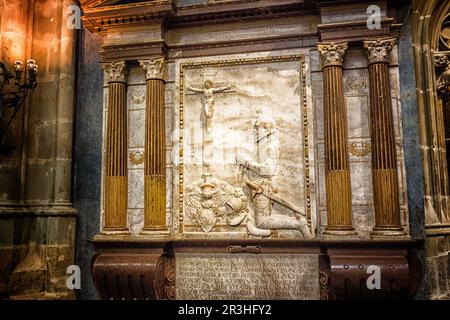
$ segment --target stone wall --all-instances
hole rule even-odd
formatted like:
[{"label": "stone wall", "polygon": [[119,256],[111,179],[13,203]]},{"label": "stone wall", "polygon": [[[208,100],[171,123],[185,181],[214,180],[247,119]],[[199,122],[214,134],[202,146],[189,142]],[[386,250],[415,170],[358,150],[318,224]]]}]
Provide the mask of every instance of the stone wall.
[{"label": "stone wall", "polygon": [[[38,87],[30,95],[9,130],[6,139],[6,144],[12,152],[0,154],[0,257],[0,297],[13,299],[32,298],[68,298],[73,296],[73,292],[68,290],[66,285],[67,267],[74,264],[74,250],[76,221],[75,212],[71,204],[72,164],[72,140],[75,80],[75,31],[66,28],[66,8],[74,1],[58,0],[9,0],[0,2],[1,58],[10,68],[16,59],[24,61],[33,57],[39,66]],[[2,124],[8,116],[8,111],[2,115]]]}]

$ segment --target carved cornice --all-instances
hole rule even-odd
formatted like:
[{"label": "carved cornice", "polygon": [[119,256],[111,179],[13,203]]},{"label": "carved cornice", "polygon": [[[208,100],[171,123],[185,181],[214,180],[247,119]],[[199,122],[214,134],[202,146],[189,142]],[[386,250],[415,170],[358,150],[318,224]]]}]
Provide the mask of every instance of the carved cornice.
[{"label": "carved cornice", "polygon": [[187,6],[177,6],[174,0],[155,0],[151,1],[135,2],[127,4],[95,6],[90,5],[89,1],[82,3],[84,14],[83,18],[85,26],[92,32],[101,32],[107,29],[112,28],[138,25],[150,21],[166,20],[168,27],[183,27],[197,25],[205,25],[205,23],[218,23],[236,21],[242,21],[242,19],[257,19],[271,17],[271,18],[310,14],[317,14],[316,8],[308,2],[297,0],[284,0],[230,1],[210,2],[206,4]]},{"label": "carved cornice", "polygon": [[101,32],[111,28],[121,28],[135,26],[152,21],[162,20],[172,14],[173,14],[176,9],[172,0],[157,0],[153,1],[137,2],[134,3],[118,5],[95,7],[84,6],[83,9],[84,14],[82,19],[86,28],[87,28],[92,32]]},{"label": "carved cornice", "polygon": [[103,65],[105,72],[105,74],[108,80],[108,83],[113,82],[126,82],[126,66],[125,61],[121,61],[121,62],[108,63]]},{"label": "carved cornice", "polygon": [[290,16],[309,15],[318,14],[316,7],[307,2],[299,0],[279,0],[275,1],[265,0],[248,0],[246,1],[225,1],[196,5],[185,7],[178,7],[176,14],[170,22],[171,26],[178,27],[183,27],[201,25],[205,25],[205,23],[218,23],[238,21],[245,19],[272,18],[277,18]]},{"label": "carved cornice", "polygon": [[146,78],[147,80],[154,79],[160,79],[164,80],[165,78],[165,59],[163,58],[157,58],[159,59],[147,60],[139,60],[140,65],[146,72]]},{"label": "carved cornice", "polygon": [[449,94],[448,89],[450,85],[450,51],[446,51],[444,52],[436,52],[434,55],[435,66],[437,74],[437,79],[436,89],[440,95],[445,94]]},{"label": "carved cornice", "polygon": [[394,24],[394,18],[384,18],[381,22],[381,27],[378,29],[368,29],[366,20],[362,21],[340,22],[321,24],[317,26],[320,35],[321,41],[332,42],[341,42],[345,41],[352,42],[359,42],[369,38],[386,38],[398,34],[400,26],[402,25]]},{"label": "carved cornice", "polygon": [[120,60],[124,60],[128,61],[133,60],[139,60],[143,59],[147,57],[158,57],[165,56],[167,52],[167,45],[162,41],[153,41],[155,42],[142,43],[130,44],[110,45],[102,46],[102,49],[100,51],[101,61],[105,63]]},{"label": "carved cornice", "polygon": [[319,51],[321,55],[322,67],[336,66],[343,66],[343,59],[346,52],[348,48],[348,43],[344,42],[336,43],[332,42],[330,43],[318,43],[317,46]]},{"label": "carved cornice", "polygon": [[173,1],[171,0],[157,0],[143,1],[132,3],[115,5],[113,4],[120,1],[109,1],[109,3],[113,5],[98,6],[102,4],[108,3],[107,0],[101,0],[99,1],[93,1],[98,5],[90,4],[85,4],[84,8],[84,12],[87,13],[100,12],[104,12],[116,10],[121,10],[133,8],[145,7],[151,5],[151,6],[162,5],[168,5],[166,4],[172,5]]},{"label": "carved cornice", "polygon": [[368,60],[369,64],[378,63],[390,63],[390,53],[393,47],[396,43],[396,38],[387,38],[385,39],[367,40],[363,41],[365,47],[367,51]]}]

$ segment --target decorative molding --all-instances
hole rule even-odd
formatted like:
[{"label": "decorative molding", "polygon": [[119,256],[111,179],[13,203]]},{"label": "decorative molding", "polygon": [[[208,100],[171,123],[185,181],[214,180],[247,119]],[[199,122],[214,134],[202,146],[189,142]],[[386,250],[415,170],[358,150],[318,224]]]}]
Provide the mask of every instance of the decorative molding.
[{"label": "decorative molding", "polygon": [[231,245],[226,248],[226,252],[231,254],[246,253],[255,254],[259,254],[262,252],[262,248],[259,246],[245,246],[235,245]]},{"label": "decorative molding", "polygon": [[139,63],[142,68],[146,71],[146,80],[155,79],[160,79],[164,80],[165,78],[165,59],[163,58],[157,58],[159,59],[145,60],[139,60]]},{"label": "decorative molding", "polygon": [[364,47],[367,51],[367,53],[369,64],[378,63],[390,63],[390,53],[396,43],[396,38],[385,38],[387,39],[367,40],[363,41]]},{"label": "decorative molding", "polygon": [[126,82],[126,65],[125,61],[120,61],[122,62],[116,62],[104,64],[104,68],[106,76],[108,80],[108,83],[113,82]]},{"label": "decorative molding", "polygon": [[144,163],[145,157],[145,153],[144,152],[136,151],[131,151],[129,154],[129,158],[131,163],[134,165],[139,165]]},{"label": "decorative molding", "polygon": [[165,293],[168,300],[175,300],[176,298],[176,268],[175,257],[171,256],[172,257],[166,257],[165,279],[166,279]]},{"label": "decorative molding", "polygon": [[346,22],[336,22],[323,24],[319,24],[317,28],[320,34],[321,41],[333,42],[339,42],[345,41],[352,42],[358,42],[368,38],[382,38],[394,35],[398,33],[399,25],[393,23],[395,19],[391,18],[384,18],[381,22],[381,28],[371,30],[367,28],[367,20]]},{"label": "decorative molding", "polygon": [[176,271],[175,258],[172,252],[169,254],[163,254],[159,259],[156,266],[155,275],[155,291],[157,300],[176,300]]},{"label": "decorative molding", "polygon": [[173,1],[171,0],[150,0],[152,1],[138,2],[127,4],[116,5],[104,6],[97,6],[107,1],[96,1],[92,4],[84,4],[84,13],[86,14],[98,12],[102,12],[116,10],[123,10],[133,8],[137,8],[150,6],[165,5],[172,5]]},{"label": "decorative molding", "polygon": [[218,41],[203,43],[170,45],[168,49],[168,55],[169,59],[174,59],[182,52],[184,58],[188,58],[205,56],[222,55],[242,53],[248,53],[258,51],[265,51],[289,49],[308,48],[315,45],[319,39],[317,33],[307,33],[309,34],[288,35],[284,36],[268,37],[253,39],[244,39],[225,41]]},{"label": "decorative molding", "polygon": [[321,55],[322,67],[337,66],[343,66],[343,59],[346,52],[348,48],[348,42],[343,42],[337,43],[332,42],[328,43],[317,43],[318,50]]},{"label": "decorative molding", "polygon": [[135,26],[152,21],[159,23],[165,19],[166,24],[169,28],[202,25],[210,23],[241,21],[244,19],[277,18],[300,15],[311,15],[316,13],[316,9],[312,4],[299,2],[298,0],[277,0],[225,1],[188,6],[183,6],[177,5],[175,1],[167,0],[156,0],[114,5],[94,6],[87,1],[82,2],[84,25],[92,32],[101,32],[112,27],[120,27]]},{"label": "decorative molding", "polygon": [[349,151],[353,156],[358,157],[364,157],[370,154],[371,146],[371,144],[366,142],[362,142],[358,143],[354,142],[353,143],[349,143],[348,147]]}]

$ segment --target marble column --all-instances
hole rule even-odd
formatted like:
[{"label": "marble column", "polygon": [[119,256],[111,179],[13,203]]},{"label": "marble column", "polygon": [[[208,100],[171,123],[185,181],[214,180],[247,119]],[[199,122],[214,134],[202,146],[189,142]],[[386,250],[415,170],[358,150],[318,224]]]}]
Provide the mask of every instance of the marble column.
[{"label": "marble column", "polygon": [[372,232],[372,236],[392,236],[405,235],[401,225],[396,154],[396,147],[391,96],[390,92],[389,71],[390,52],[395,44],[395,38],[364,41],[364,46],[367,50],[369,76],[370,96],[370,108],[372,159],[372,169],[375,215],[375,226]]},{"label": "marble column", "polygon": [[106,166],[105,189],[105,195],[104,199],[105,209],[103,234],[126,234],[129,232],[127,226],[128,186],[127,152],[128,144],[127,118],[126,71],[126,67],[125,62],[121,62],[106,64],[104,67],[108,78],[109,92],[106,141]]},{"label": "marble column", "polygon": [[324,94],[325,149],[326,181],[327,214],[328,224],[325,230],[324,234],[328,236],[347,236],[356,234],[352,224],[351,186],[348,153],[348,145],[347,118],[345,101],[344,97],[343,74],[343,62],[344,56],[348,47],[346,42],[339,43],[318,43],[318,49],[321,55],[323,71]]},{"label": "marble column", "polygon": [[156,232],[163,232],[167,231],[166,220],[166,152],[165,129],[165,82],[164,78],[165,64],[164,58],[150,60],[143,60],[139,61],[146,73],[147,92],[146,103],[146,120],[145,143],[144,191],[144,221],[143,234],[153,234]]}]

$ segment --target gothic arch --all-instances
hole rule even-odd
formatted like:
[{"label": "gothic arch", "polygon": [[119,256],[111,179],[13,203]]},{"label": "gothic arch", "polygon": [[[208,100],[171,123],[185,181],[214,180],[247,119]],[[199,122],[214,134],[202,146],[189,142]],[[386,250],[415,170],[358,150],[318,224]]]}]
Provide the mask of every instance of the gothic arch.
[{"label": "gothic arch", "polygon": [[[420,142],[421,146],[424,172],[425,204],[425,221],[428,229],[439,227],[450,228],[449,182],[449,178],[446,151],[445,117],[442,98],[438,95],[437,88],[439,76],[436,72],[435,56],[442,52],[442,40],[448,37],[441,38],[443,27],[449,16],[450,2],[445,0],[431,0],[429,1],[414,1],[411,26],[412,30],[412,39],[414,46],[418,106],[419,110]],[[450,38],[450,23],[449,25],[449,40]]]}]

